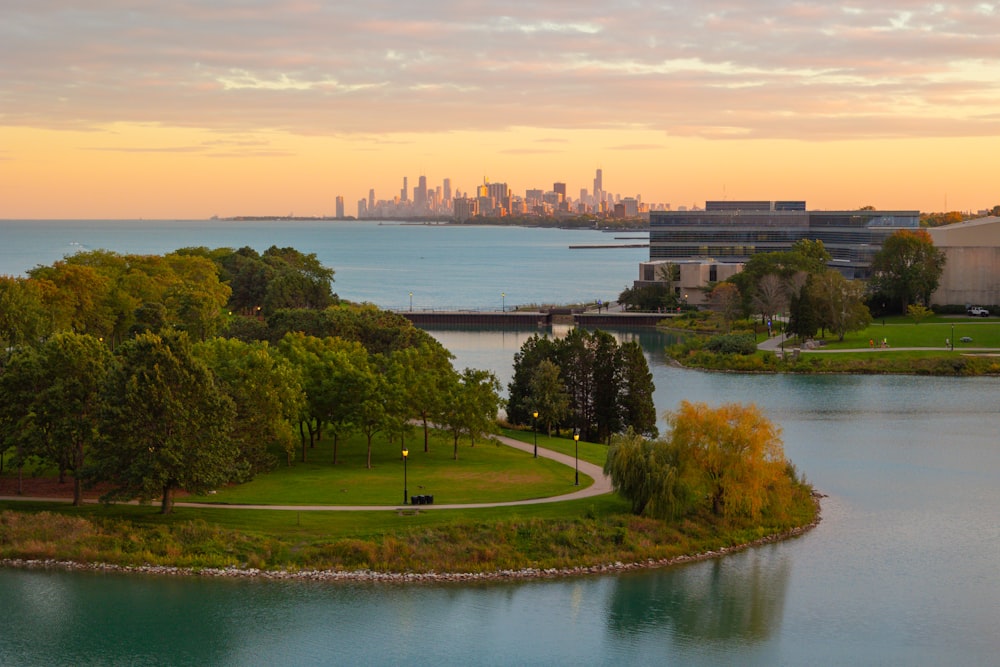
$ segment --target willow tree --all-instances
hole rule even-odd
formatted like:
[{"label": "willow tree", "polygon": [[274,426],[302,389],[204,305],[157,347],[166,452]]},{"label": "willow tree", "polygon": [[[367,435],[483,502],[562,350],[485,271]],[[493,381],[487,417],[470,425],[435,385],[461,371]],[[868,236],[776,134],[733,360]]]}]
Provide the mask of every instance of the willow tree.
[{"label": "willow tree", "polygon": [[793,469],[784,458],[779,429],[754,406],[727,404],[717,408],[684,401],[677,411],[667,414],[671,432],[663,439],[649,440],[631,431],[613,438],[604,467],[616,491],[630,502],[634,513],[657,518],[667,518],[700,511],[709,511],[720,516],[758,518],[764,513],[781,514],[791,507],[798,484]]},{"label": "willow tree", "polygon": [[691,497],[706,497],[715,515],[759,517],[776,485],[790,485],[779,428],[766,418],[755,405],[725,404],[715,409],[705,404],[682,401],[677,411],[667,414],[670,428],[669,444],[676,452],[680,483],[691,490]]}]

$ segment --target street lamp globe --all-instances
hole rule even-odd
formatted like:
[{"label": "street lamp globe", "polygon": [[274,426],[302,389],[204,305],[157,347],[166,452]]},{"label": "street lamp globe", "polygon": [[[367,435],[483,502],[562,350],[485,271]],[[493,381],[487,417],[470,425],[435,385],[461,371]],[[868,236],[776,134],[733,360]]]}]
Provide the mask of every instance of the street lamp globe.
[{"label": "street lamp globe", "polygon": [[401,452],[404,463],[404,505],[408,504],[407,474],[407,468],[408,450],[404,447]]},{"label": "street lamp globe", "polygon": [[534,458],[537,458],[538,454],[537,443],[537,419],[539,415],[538,411],[536,410],[532,412],[533,422],[534,448]]},{"label": "street lamp globe", "polygon": [[579,486],[579,478],[578,455],[578,445],[580,437],[579,432],[575,431],[573,436],[575,447],[575,481],[574,485]]}]

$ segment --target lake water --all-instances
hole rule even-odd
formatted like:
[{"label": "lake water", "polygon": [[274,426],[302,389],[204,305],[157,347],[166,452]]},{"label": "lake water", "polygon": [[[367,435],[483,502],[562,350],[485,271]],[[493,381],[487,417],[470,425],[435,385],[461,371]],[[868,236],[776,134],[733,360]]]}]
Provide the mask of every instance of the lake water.
[{"label": "lake water", "polygon": [[[993,665],[1000,654],[1000,521],[1000,378],[802,377],[714,374],[671,368],[662,359],[663,334],[619,331],[622,337],[636,336],[647,350],[657,389],[654,399],[661,412],[683,400],[756,402],[784,430],[785,452],[825,497],[821,525],[801,538],[683,567],[610,576],[481,585],[349,585],[200,580],[0,570],[0,665],[316,665],[320,664],[499,665]],[[526,301],[572,301],[584,293],[612,299],[622,285],[602,287],[591,282],[598,270],[575,271],[582,255],[597,266],[627,261],[606,280],[630,281],[645,251],[569,251],[559,238],[608,240],[597,232],[387,227],[371,234],[397,265],[367,297],[357,297],[351,271],[326,258],[321,244],[309,246],[317,226],[278,224],[278,241],[266,225],[241,240],[227,240],[231,223],[201,223],[152,243],[147,229],[116,222],[120,246],[85,236],[86,225],[76,226],[78,243],[128,252],[162,252],[185,245],[288,245],[317,254],[336,270],[340,295],[392,307],[418,276],[441,295],[439,304],[489,302],[497,284],[510,284],[537,260],[532,240],[546,238],[549,269],[573,275],[562,291],[574,298],[549,298],[546,285],[525,285]],[[508,381],[513,354],[531,331],[431,331],[457,354],[456,365],[489,368]],[[443,265],[423,276],[419,258],[431,256],[432,246],[460,247],[472,275],[487,276],[488,285],[455,284]],[[10,252],[7,222],[1,224],[0,272],[16,273],[60,257],[47,254]],[[512,253],[499,271],[494,257],[501,238]],[[363,247],[352,254],[378,257],[378,249]]]}]

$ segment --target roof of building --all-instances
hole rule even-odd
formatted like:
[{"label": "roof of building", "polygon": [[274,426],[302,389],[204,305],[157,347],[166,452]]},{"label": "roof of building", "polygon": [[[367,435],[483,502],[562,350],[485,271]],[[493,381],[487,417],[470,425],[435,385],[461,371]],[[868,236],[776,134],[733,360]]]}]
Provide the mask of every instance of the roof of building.
[{"label": "roof of building", "polygon": [[935,245],[939,247],[995,247],[1000,246],[1000,218],[994,215],[938,227],[926,228]]}]

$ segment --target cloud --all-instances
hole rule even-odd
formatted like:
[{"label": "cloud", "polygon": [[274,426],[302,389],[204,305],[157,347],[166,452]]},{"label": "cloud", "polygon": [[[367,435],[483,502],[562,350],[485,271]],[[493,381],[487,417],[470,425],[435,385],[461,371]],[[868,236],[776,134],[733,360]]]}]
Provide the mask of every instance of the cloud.
[{"label": "cloud", "polygon": [[129,0],[35,0],[4,9],[0,36],[0,124],[81,129],[125,122],[249,132],[269,128],[309,135],[333,135],[460,131],[512,128],[593,129],[629,125],[679,136],[814,139],[914,136],[992,136],[1000,133],[1000,55],[994,36],[1000,32],[1000,2],[926,3],[902,0],[846,7],[818,0],[735,3],[725,0],[611,3],[588,0],[540,3],[517,0],[489,5],[448,0],[412,3],[384,0],[357,3],[263,0],[216,0],[210,3],[135,3]]}]

